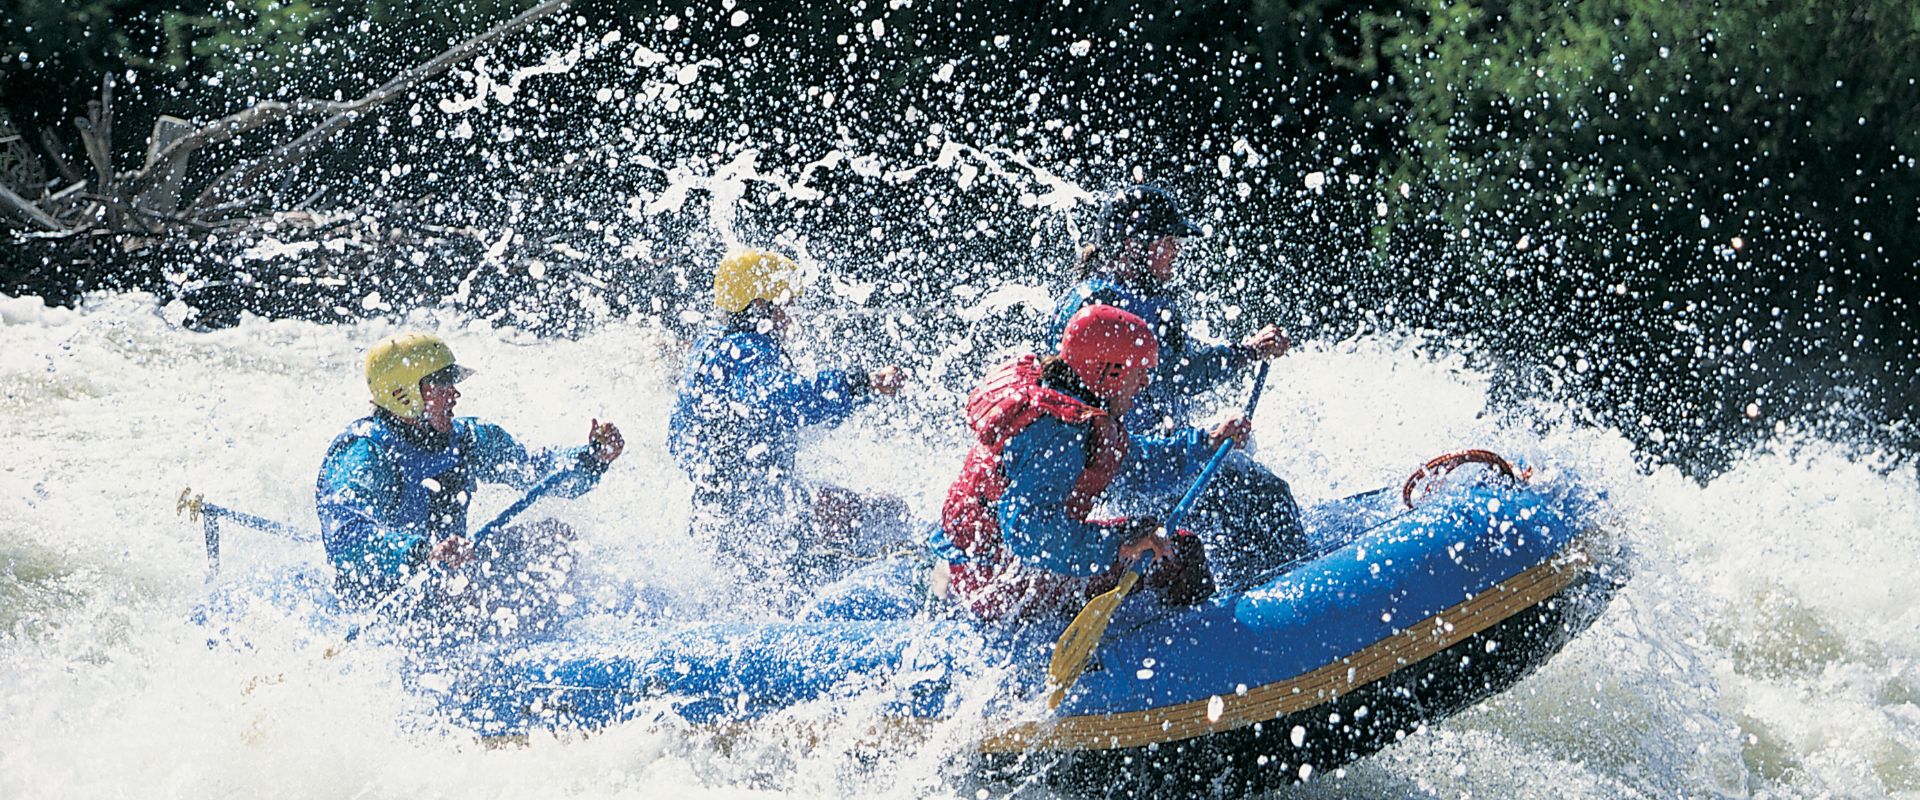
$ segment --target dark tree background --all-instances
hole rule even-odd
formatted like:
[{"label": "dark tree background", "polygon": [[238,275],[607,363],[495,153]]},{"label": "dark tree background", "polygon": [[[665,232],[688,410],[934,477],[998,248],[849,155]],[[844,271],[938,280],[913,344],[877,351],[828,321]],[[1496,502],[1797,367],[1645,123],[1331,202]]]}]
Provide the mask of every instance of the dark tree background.
[{"label": "dark tree background", "polygon": [[[1147,178],[1178,192],[1213,233],[1188,245],[1189,288],[1215,332],[1231,336],[1276,317],[1300,336],[1333,338],[1376,329],[1438,330],[1501,377],[1499,402],[1543,396],[1634,437],[1646,455],[1706,475],[1783,430],[1911,454],[1920,389],[1915,264],[1920,251],[1920,15],[1904,0],[1839,2],[1596,0],[1007,3],[628,3],[588,0],[505,40],[376,110],[227,213],[238,224],[59,237],[8,219],[0,289],[72,304],[93,289],[140,289],[193,305],[198,325],[229,325],[241,312],[336,319],[436,304],[561,336],[625,314],[685,327],[724,235],[803,249],[874,308],[917,314],[922,349],[972,335],[988,345],[1032,335],[1031,313],[970,322],[939,318],[1006,280],[1061,287],[1094,207],[1057,204],[1042,173],[1096,192]],[[29,201],[74,185],[60,163],[82,161],[74,123],[113,75],[114,164],[137,168],[161,114],[202,123],[264,101],[351,99],[532,4],[528,2],[0,1],[0,182]],[[722,231],[715,229],[708,185],[673,203],[688,177],[718,175],[752,158]],[[239,139],[207,153],[214,163],[245,163],[270,145]],[[294,260],[241,257],[264,242],[313,245]],[[297,119],[266,133],[297,134]]]}]

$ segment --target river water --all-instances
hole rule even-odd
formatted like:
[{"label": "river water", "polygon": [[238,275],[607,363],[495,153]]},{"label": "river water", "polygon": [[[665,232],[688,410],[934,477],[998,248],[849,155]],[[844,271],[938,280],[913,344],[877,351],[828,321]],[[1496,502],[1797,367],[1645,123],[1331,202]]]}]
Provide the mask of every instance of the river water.
[{"label": "river water", "polygon": [[[188,613],[206,591],[199,529],[174,514],[182,487],[257,514],[313,525],[311,480],[326,443],[365,407],[358,360],[366,344],[399,327],[437,328],[480,373],[464,385],[460,411],[496,420],[530,443],[577,443],[594,417],[623,425],[630,448],[594,494],[550,507],[581,530],[603,570],[672,589],[709,583],[712,563],[685,540],[686,488],[662,444],[682,343],[656,326],[616,321],[573,341],[432,315],[351,325],[252,320],[214,333],[183,329],[184,309],[138,295],[97,295],[78,311],[46,309],[35,298],[0,298],[0,720],[0,797],[931,797],[1046,796],[1044,788],[978,784],[952,767],[955,740],[889,748],[788,743],[776,734],[722,747],[661,725],[632,724],[579,740],[535,736],[525,747],[485,748],[469,734],[435,724],[390,677],[375,646],[343,666],[322,662],[292,627],[266,624],[253,652],[209,649]],[[1642,470],[1623,436],[1560,422],[1553,406],[1490,414],[1488,379],[1443,341],[1380,337],[1305,343],[1279,364],[1256,423],[1259,457],[1291,480],[1305,503],[1396,481],[1426,457],[1460,445],[1487,446],[1526,460],[1551,477],[1601,486],[1635,552],[1634,578],[1595,626],[1514,690],[1294,793],[1306,797],[1920,797],[1920,507],[1916,473],[1814,438],[1751,454],[1704,486],[1665,468]],[[899,494],[929,517],[963,453],[954,401],[938,387],[920,386],[910,425],[878,408],[816,441],[804,465],[815,474]],[[228,575],[318,559],[318,548],[228,529]],[[802,361],[842,358],[800,322]],[[503,506],[511,496],[482,493],[477,514]]]}]

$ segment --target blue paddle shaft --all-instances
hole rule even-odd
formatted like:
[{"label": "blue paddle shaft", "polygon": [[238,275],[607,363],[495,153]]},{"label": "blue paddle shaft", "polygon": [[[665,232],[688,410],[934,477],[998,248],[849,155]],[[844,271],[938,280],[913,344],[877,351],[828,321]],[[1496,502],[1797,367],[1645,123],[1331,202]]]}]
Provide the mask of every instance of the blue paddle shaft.
[{"label": "blue paddle shaft", "polygon": [[[262,531],[298,541],[314,541],[319,538],[316,534],[286,523],[235,510],[212,503],[201,503],[200,510],[207,520],[229,520]],[[470,537],[476,541],[482,536],[496,531],[554,488],[572,472],[563,469],[550,474],[534,486],[521,498],[505,509]],[[210,541],[217,542],[217,534],[209,534]],[[217,550],[217,544],[210,544],[210,551]]]},{"label": "blue paddle shaft", "polygon": [[[1164,527],[1169,533],[1174,532],[1202,494],[1227,454],[1235,443],[1229,438],[1220,444],[1200,475],[1165,518]],[[1245,416],[1250,419],[1256,408],[1262,393],[1270,364],[1263,361],[1258,368],[1253,388],[1245,409]]]},{"label": "blue paddle shaft", "polygon": [[490,521],[472,534],[470,541],[477,542],[483,537],[496,531],[514,518],[561,483],[565,479],[571,476],[572,470],[560,469],[547,476],[534,486],[521,498],[503,510]]},{"label": "blue paddle shaft", "polygon": [[1253,388],[1246,405],[1244,415],[1250,420],[1254,414],[1263,392],[1270,365],[1269,361],[1262,361],[1257,370]]}]

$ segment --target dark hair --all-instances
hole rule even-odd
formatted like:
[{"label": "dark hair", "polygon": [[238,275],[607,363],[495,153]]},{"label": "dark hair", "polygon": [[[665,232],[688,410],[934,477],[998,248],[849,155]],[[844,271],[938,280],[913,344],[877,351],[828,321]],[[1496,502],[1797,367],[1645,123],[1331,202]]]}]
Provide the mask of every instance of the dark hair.
[{"label": "dark hair", "polygon": [[1164,236],[1198,236],[1203,230],[1184,215],[1177,200],[1165,189],[1153,184],[1137,184],[1124,189],[1104,201],[1093,231],[1093,243],[1081,248],[1076,266],[1079,280],[1085,280],[1102,271],[1112,272],[1112,261],[1123,242],[1130,240],[1152,241]]},{"label": "dark hair", "polygon": [[1185,216],[1177,200],[1164,188],[1151,184],[1138,184],[1122,190],[1107,201],[1102,210],[1098,233],[1102,242],[1126,238],[1157,238],[1163,236],[1198,236],[1204,231]]},{"label": "dark hair", "polygon": [[1074,396],[1100,406],[1106,405],[1085,384],[1078,375],[1058,354],[1041,356],[1039,360],[1042,385]]}]

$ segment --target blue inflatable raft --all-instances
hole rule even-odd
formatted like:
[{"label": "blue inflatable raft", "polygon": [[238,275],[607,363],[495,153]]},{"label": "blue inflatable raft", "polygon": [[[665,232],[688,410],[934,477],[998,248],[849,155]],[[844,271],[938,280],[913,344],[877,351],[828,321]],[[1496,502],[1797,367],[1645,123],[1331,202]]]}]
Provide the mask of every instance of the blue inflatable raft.
[{"label": "blue inflatable raft", "polygon": [[[773,621],[590,623],[564,625],[537,639],[418,654],[419,670],[437,677],[427,692],[460,724],[491,740],[512,740],[536,731],[589,732],[616,724],[672,724],[724,734],[761,725],[820,725],[822,708],[855,708],[878,739],[925,737],[955,724],[977,732],[969,758],[985,773],[1043,773],[1052,782],[1100,794],[1239,794],[1297,782],[1365,756],[1508,687],[1538,667],[1598,616],[1625,576],[1617,545],[1597,532],[1595,499],[1569,489],[1554,491],[1502,482],[1457,487],[1406,510],[1398,494],[1382,490],[1328,503],[1307,511],[1313,556],[1275,569],[1265,582],[1191,608],[1167,608],[1145,595],[1123,602],[1084,673],[1054,711],[1045,703],[1047,661],[1066,620],[1012,629],[982,626],[925,595],[923,561],[903,557],[871,565],[826,591],[802,613]],[[270,595],[305,595],[310,608],[324,583],[311,576],[278,580]],[[229,582],[204,613],[215,627],[245,586]]]}]

